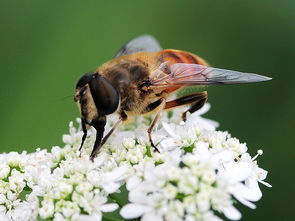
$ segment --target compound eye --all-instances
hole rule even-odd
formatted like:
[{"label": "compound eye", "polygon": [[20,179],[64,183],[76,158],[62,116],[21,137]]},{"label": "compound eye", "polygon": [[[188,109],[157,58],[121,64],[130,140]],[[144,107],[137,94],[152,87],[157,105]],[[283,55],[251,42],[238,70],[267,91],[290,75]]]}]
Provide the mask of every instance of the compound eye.
[{"label": "compound eye", "polygon": [[94,74],[91,79],[89,83],[91,94],[92,96],[99,113],[101,116],[110,114],[116,111],[118,107],[119,103],[119,95],[116,89],[112,86],[108,80],[104,78],[97,74]]}]

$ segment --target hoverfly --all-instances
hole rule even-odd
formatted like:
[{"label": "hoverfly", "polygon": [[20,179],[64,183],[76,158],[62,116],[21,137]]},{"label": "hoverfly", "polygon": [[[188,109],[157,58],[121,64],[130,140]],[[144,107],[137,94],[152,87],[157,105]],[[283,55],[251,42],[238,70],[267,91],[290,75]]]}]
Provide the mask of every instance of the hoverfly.
[{"label": "hoverfly", "polygon": [[[86,125],[93,126],[97,131],[95,143],[89,159],[93,160],[102,146],[119,125],[131,116],[144,114],[156,111],[156,115],[147,131],[149,140],[155,151],[158,151],[153,142],[151,133],[160,117],[160,113],[164,110],[187,104],[192,104],[182,115],[182,118],[185,122],[187,112],[193,113],[202,107],[206,102],[208,95],[206,91],[201,92],[169,100],[169,96],[178,90],[185,86],[192,86],[216,84],[227,84],[250,83],[270,80],[271,78],[260,75],[208,67],[205,61],[196,55],[181,50],[167,49],[163,50],[157,41],[152,36],[144,35],[131,40],[121,48],[113,59],[105,63],[92,72],[85,74],[77,81],[74,99],[77,104],[81,114],[83,135],[79,151],[82,147],[87,135],[87,130]],[[118,113],[119,119],[108,133],[103,137],[108,114]]]}]

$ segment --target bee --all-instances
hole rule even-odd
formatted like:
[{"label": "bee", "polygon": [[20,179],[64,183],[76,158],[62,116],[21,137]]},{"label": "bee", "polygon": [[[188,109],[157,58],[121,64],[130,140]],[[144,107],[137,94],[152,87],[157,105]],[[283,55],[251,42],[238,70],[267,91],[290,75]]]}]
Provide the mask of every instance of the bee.
[{"label": "bee", "polygon": [[[169,49],[163,50],[155,38],[148,35],[144,35],[133,39],[127,43],[121,48],[113,59],[103,64],[94,71],[83,75],[78,81],[76,86],[74,99],[78,106],[81,116],[83,135],[79,151],[81,150],[87,135],[87,130],[86,125],[93,126],[96,130],[96,138],[90,158],[93,161],[99,150],[115,130],[117,128],[130,117],[155,112],[156,114],[150,126],[147,131],[149,140],[155,152],[158,150],[152,139],[152,132],[159,118],[162,111],[183,105],[192,104],[182,115],[182,118],[185,122],[187,113],[193,113],[202,107],[207,100],[208,96],[206,91],[196,93],[174,99],[169,98],[175,92],[186,86],[198,86],[216,84],[233,84],[258,82],[270,80],[271,78],[259,75],[209,67],[205,61],[198,56],[189,52],[179,50]],[[114,125],[112,129],[103,137],[108,114],[118,113],[119,119]]]}]

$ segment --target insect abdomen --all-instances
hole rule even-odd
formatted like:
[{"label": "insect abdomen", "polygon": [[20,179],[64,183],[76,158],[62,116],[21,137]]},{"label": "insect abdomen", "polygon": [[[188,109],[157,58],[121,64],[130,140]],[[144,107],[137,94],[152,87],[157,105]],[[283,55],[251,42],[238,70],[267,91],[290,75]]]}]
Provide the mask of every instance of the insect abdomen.
[{"label": "insect abdomen", "polygon": [[179,50],[169,49],[165,50],[163,50],[160,52],[162,55],[163,62],[169,62],[169,64],[179,63],[196,64],[207,65],[207,63],[202,59],[196,55],[195,55],[191,53]]},{"label": "insect abdomen", "polygon": [[[176,63],[177,63],[198,64],[208,66],[208,64],[201,58],[194,54],[184,51],[172,49],[168,49],[157,52],[160,53],[159,56],[161,59],[160,63],[164,62],[168,62],[168,66],[170,66]],[[165,90],[167,93],[171,93],[177,90],[179,90],[178,94],[179,93],[183,93],[180,91],[183,91],[180,86],[176,86],[174,87],[170,87]],[[170,72],[168,69],[167,73],[169,74]]]}]

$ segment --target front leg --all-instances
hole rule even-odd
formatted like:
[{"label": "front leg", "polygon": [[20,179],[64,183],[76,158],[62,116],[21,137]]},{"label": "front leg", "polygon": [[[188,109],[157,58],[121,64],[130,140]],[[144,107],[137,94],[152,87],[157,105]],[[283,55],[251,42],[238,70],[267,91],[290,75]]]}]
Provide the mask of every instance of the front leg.
[{"label": "front leg", "polygon": [[100,118],[96,119],[92,122],[91,121],[91,126],[93,126],[96,130],[96,138],[91,155],[90,154],[90,159],[93,161],[97,153],[101,147],[101,141],[104,133],[106,122],[106,116],[102,116],[104,117],[98,117]]},{"label": "front leg", "polygon": [[[97,123],[97,129],[93,124],[92,126],[97,130],[96,139],[92,152],[90,156],[90,160],[93,161],[101,147],[105,144],[107,140],[115,130],[116,128],[120,126],[120,125],[123,121],[127,120],[127,116],[125,112],[123,111],[121,111],[119,120],[118,120],[109,132],[105,135],[103,139],[102,138],[104,132],[104,128],[106,123],[106,121],[104,122],[104,126],[103,123]],[[103,125],[103,129],[102,126],[102,124]]]},{"label": "front leg", "polygon": [[81,150],[83,146],[85,140],[87,136],[87,131],[85,119],[82,117],[81,120],[82,129],[83,133],[81,144],[79,150],[79,151],[81,155]]}]

